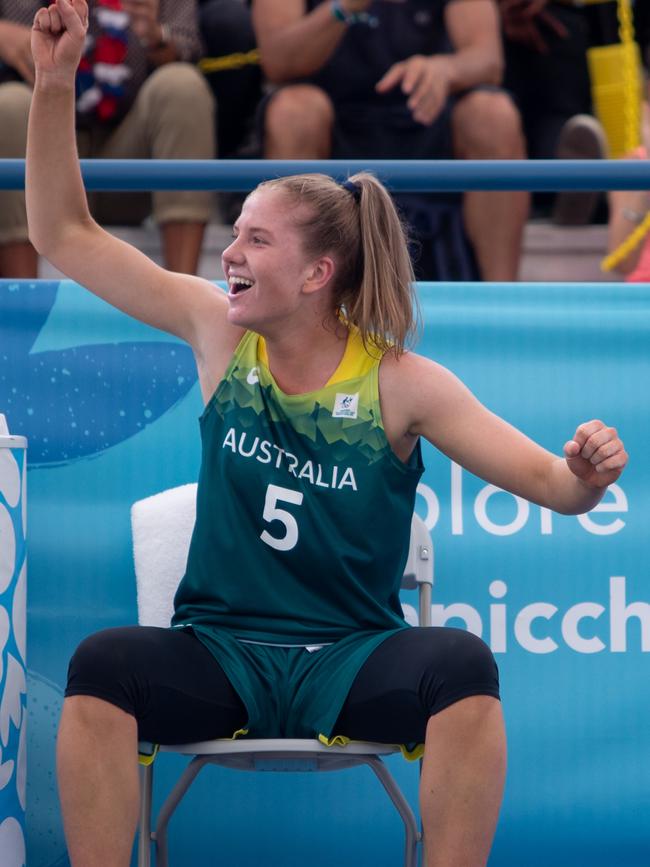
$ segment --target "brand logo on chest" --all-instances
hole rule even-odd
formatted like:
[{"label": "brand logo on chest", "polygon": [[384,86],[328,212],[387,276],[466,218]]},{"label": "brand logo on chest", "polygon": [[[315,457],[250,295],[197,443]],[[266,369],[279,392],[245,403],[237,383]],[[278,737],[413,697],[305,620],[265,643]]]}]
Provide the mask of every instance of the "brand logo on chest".
[{"label": "brand logo on chest", "polygon": [[356,419],[358,414],[359,393],[352,394],[336,393],[334,407],[332,413],[332,417],[337,418],[347,418]]}]

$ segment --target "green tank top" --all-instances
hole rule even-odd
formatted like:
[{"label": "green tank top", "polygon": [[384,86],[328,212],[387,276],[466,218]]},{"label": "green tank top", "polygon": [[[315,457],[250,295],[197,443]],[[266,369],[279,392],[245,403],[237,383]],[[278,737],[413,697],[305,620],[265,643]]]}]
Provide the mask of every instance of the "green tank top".
[{"label": "green tank top", "polygon": [[175,597],[174,626],[188,625],[226,630],[237,639],[276,644],[319,644],[337,641],[355,633],[391,630],[405,626],[399,598],[401,576],[406,559],[416,488],[423,469],[418,444],[407,464],[395,456],[383,430],[379,400],[378,373],[381,356],[367,351],[357,331],[351,329],[342,361],[324,388],[296,396],[283,393],[268,368],[263,338],[250,331],[243,336],[221,381],[201,417],[202,458],[197,497],[197,515],[185,573]]}]

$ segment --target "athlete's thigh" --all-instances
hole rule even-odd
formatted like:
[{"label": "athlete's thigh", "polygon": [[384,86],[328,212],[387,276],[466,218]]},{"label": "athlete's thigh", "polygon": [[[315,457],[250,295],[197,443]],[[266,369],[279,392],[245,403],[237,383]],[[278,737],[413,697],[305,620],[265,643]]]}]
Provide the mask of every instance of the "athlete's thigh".
[{"label": "athlete's thigh", "polygon": [[231,735],[246,722],[246,709],[216,659],[191,631],[140,626],[131,626],[103,630],[88,637],[79,645],[70,663],[66,695],[92,695],[116,705],[137,718],[139,738],[159,743],[171,744]]},{"label": "athlete's thigh", "polygon": [[356,676],[333,732],[356,739],[392,743],[423,743],[429,718],[455,702],[473,695],[489,695],[499,698],[498,673],[492,652],[483,641],[465,630],[446,627],[412,627],[389,636],[368,658]]}]

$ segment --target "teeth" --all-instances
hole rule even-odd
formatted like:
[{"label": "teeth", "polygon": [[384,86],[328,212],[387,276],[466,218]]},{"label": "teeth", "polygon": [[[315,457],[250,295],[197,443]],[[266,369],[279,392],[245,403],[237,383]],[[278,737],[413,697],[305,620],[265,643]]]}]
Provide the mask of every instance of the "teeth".
[{"label": "teeth", "polygon": [[253,281],[249,279],[237,276],[231,276],[228,280],[229,285],[231,289],[237,290],[246,289],[253,285]]}]

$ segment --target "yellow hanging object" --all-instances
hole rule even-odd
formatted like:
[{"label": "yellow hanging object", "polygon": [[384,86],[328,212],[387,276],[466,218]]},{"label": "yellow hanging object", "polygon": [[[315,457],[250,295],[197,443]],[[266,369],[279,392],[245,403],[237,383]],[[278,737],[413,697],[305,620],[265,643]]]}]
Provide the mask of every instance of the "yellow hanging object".
[{"label": "yellow hanging object", "polygon": [[[620,43],[591,48],[586,52],[591,80],[594,110],[606,133],[610,158],[619,158],[631,152],[641,144],[641,109],[643,93],[640,50],[635,40],[631,5],[630,0],[617,0]],[[601,264],[601,269],[606,272],[614,270],[644,239],[650,230],[650,212],[634,230]]]},{"label": "yellow hanging object", "polygon": [[630,0],[617,0],[620,43],[590,48],[587,52],[587,57],[591,82],[594,110],[606,133],[610,158],[618,158],[640,145],[642,86],[640,49],[635,40]]},{"label": "yellow hanging object", "polygon": [[607,272],[615,269],[620,262],[636,249],[650,231],[650,213],[648,213],[636,229],[609,255],[601,262],[601,270]]}]

